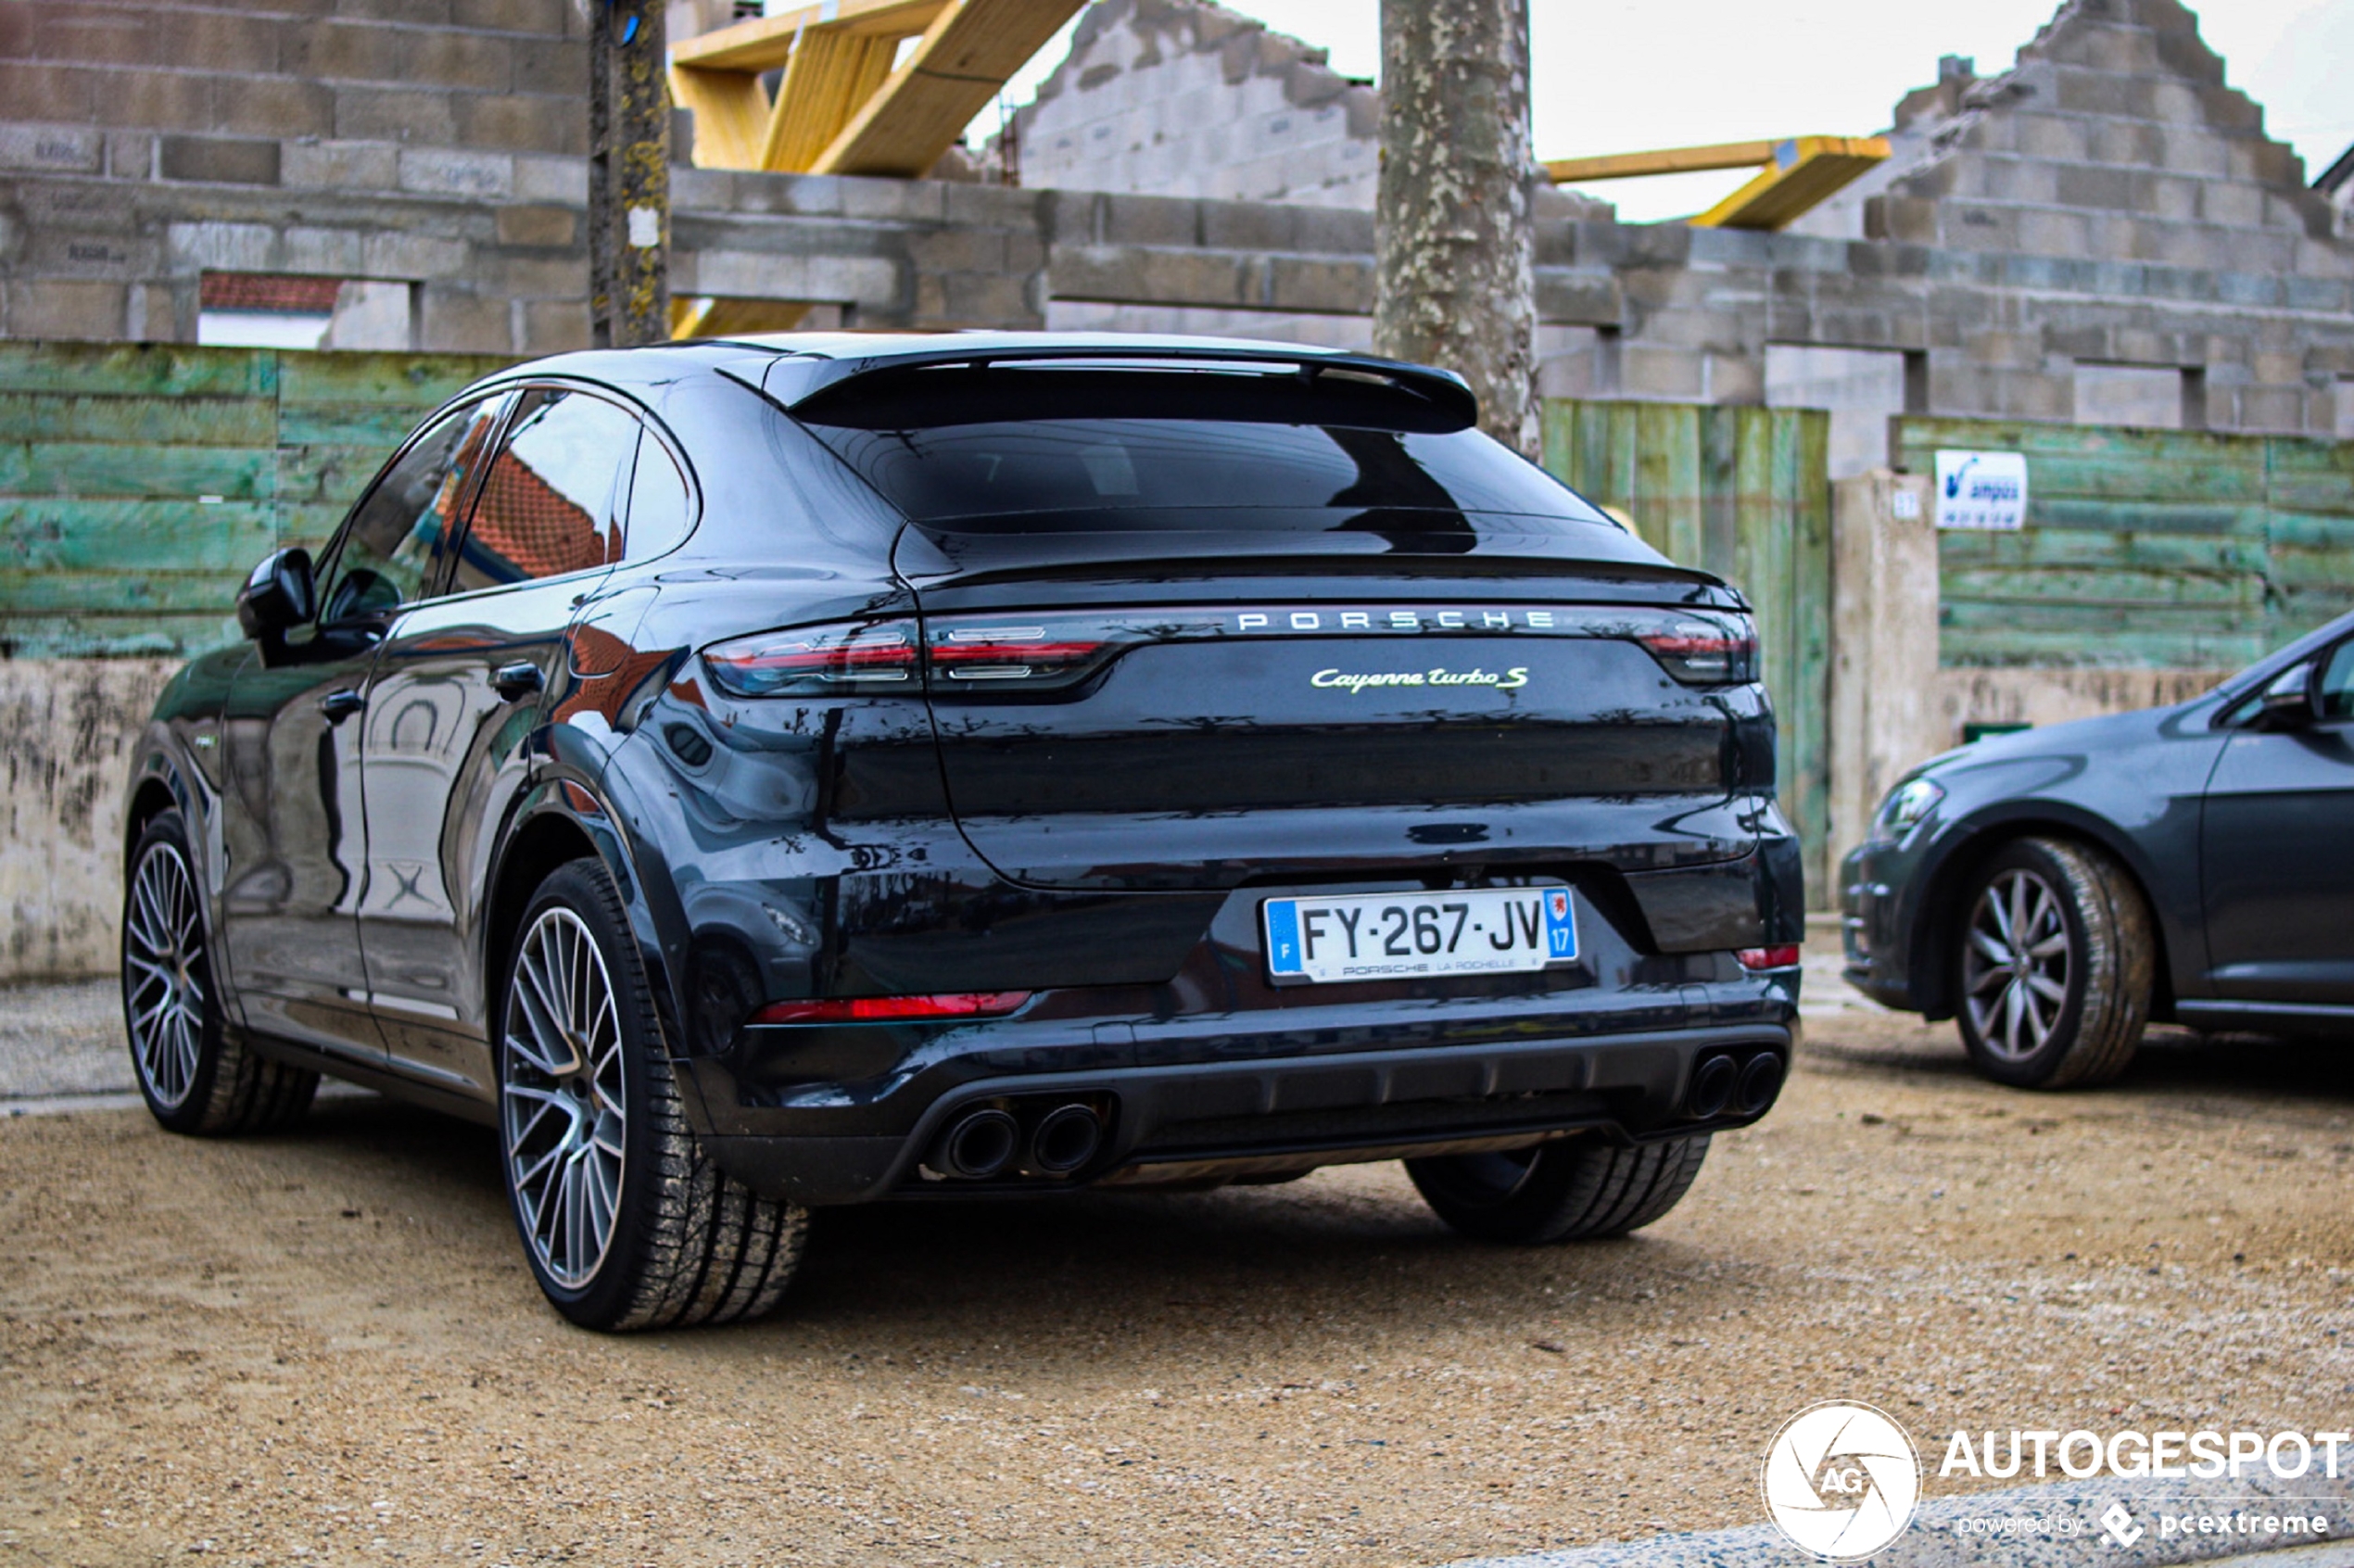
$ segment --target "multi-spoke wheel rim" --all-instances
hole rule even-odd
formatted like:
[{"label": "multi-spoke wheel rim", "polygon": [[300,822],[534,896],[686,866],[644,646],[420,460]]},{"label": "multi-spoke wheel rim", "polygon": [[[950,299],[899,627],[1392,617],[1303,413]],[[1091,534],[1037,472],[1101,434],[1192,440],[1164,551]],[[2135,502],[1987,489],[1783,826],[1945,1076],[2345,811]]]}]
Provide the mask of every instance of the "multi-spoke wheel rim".
[{"label": "multi-spoke wheel rim", "polygon": [[156,843],[139,863],[133,877],[126,903],[123,980],[126,1021],[134,1061],[147,1093],[165,1111],[180,1108],[192,1091],[200,1056],[208,993],[201,923],[194,882],[184,857],[172,843]]},{"label": "multi-spoke wheel rim", "polygon": [[2060,896],[2047,880],[2032,871],[2014,867],[1998,873],[1982,891],[1970,916],[1964,955],[1964,1000],[1975,1033],[1990,1054],[2007,1060],[2022,1060],[2041,1050],[2051,1038],[2067,1001],[2072,964],[2072,950]]},{"label": "multi-spoke wheel rim", "polygon": [[609,974],[586,923],[566,908],[545,910],[524,935],[509,992],[503,1030],[501,1116],[509,1175],[523,1228],[542,1269],[564,1288],[578,1288],[593,1277],[614,1237],[626,1159],[626,1107],[624,1054]]}]

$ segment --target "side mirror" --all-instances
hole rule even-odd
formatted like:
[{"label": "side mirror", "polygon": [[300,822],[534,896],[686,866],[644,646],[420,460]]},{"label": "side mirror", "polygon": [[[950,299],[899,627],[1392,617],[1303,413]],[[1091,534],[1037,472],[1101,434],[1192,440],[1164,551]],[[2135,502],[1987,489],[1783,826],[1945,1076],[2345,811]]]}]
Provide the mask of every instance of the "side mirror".
[{"label": "side mirror", "polygon": [[2313,689],[2317,668],[2310,663],[2301,663],[2282,673],[2262,691],[2258,707],[2258,721],[2262,727],[2274,730],[2300,728],[2311,723],[2318,716]]},{"label": "side mirror", "polygon": [[246,637],[270,647],[281,642],[287,630],[310,621],[315,610],[315,587],[311,559],[306,550],[297,547],[273,551],[255,567],[236,597],[236,615]]}]

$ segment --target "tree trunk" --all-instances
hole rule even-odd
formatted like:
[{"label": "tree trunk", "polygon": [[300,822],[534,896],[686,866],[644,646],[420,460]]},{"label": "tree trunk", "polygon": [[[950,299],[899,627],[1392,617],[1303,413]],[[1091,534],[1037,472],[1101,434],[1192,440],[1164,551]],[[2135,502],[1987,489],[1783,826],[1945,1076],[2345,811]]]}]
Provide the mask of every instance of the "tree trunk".
[{"label": "tree trunk", "polygon": [[591,0],[589,70],[590,183],[588,212],[592,343],[599,347],[624,347],[665,340],[670,336],[667,259],[670,221],[668,186],[670,104],[667,86],[665,9],[662,0]]},{"label": "tree trunk", "polygon": [[1534,458],[1540,445],[1535,386],[1534,236],[1527,0],[1381,0],[1383,47],[1381,158],[1376,209],[1376,292],[1373,341],[1378,353],[1450,369],[1464,376],[1478,398],[1483,430]]}]

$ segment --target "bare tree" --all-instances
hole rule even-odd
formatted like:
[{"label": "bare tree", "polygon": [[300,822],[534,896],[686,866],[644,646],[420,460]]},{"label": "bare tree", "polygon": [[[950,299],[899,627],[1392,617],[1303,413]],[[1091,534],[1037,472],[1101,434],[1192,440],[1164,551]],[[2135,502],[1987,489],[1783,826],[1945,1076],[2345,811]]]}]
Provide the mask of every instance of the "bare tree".
[{"label": "bare tree", "polygon": [[1452,369],[1465,377],[1479,398],[1483,429],[1533,457],[1540,442],[1535,390],[1534,236],[1527,0],[1382,0],[1383,105],[1376,218],[1376,294],[1373,339],[1377,352]]}]

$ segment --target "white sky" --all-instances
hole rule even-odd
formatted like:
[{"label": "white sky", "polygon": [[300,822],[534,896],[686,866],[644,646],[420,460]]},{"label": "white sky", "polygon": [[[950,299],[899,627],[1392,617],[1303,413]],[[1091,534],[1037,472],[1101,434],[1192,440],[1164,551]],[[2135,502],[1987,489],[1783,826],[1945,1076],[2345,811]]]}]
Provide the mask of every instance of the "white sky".
[{"label": "white sky", "polygon": [[[1868,134],[1884,129],[1901,94],[1933,81],[1941,55],[1973,57],[1981,77],[2009,69],[2016,52],[2056,11],[2058,0],[1789,0],[1768,7],[1749,0],[1531,0],[1535,151],[1542,158],[1810,133]],[[2310,180],[2354,140],[2354,0],[2231,0],[2200,7],[2202,35],[2226,60],[2227,82],[2265,106],[2267,130],[2303,154]],[[1378,0],[1225,0],[1232,6],[1330,52],[1332,67],[1348,76],[1378,76]],[[1734,171],[1593,186],[1629,221],[1654,221],[1699,211],[1748,177]],[[1021,104],[1068,49],[1068,29],[1009,83],[1009,101]],[[974,121],[975,145],[998,123],[994,108]]]}]

